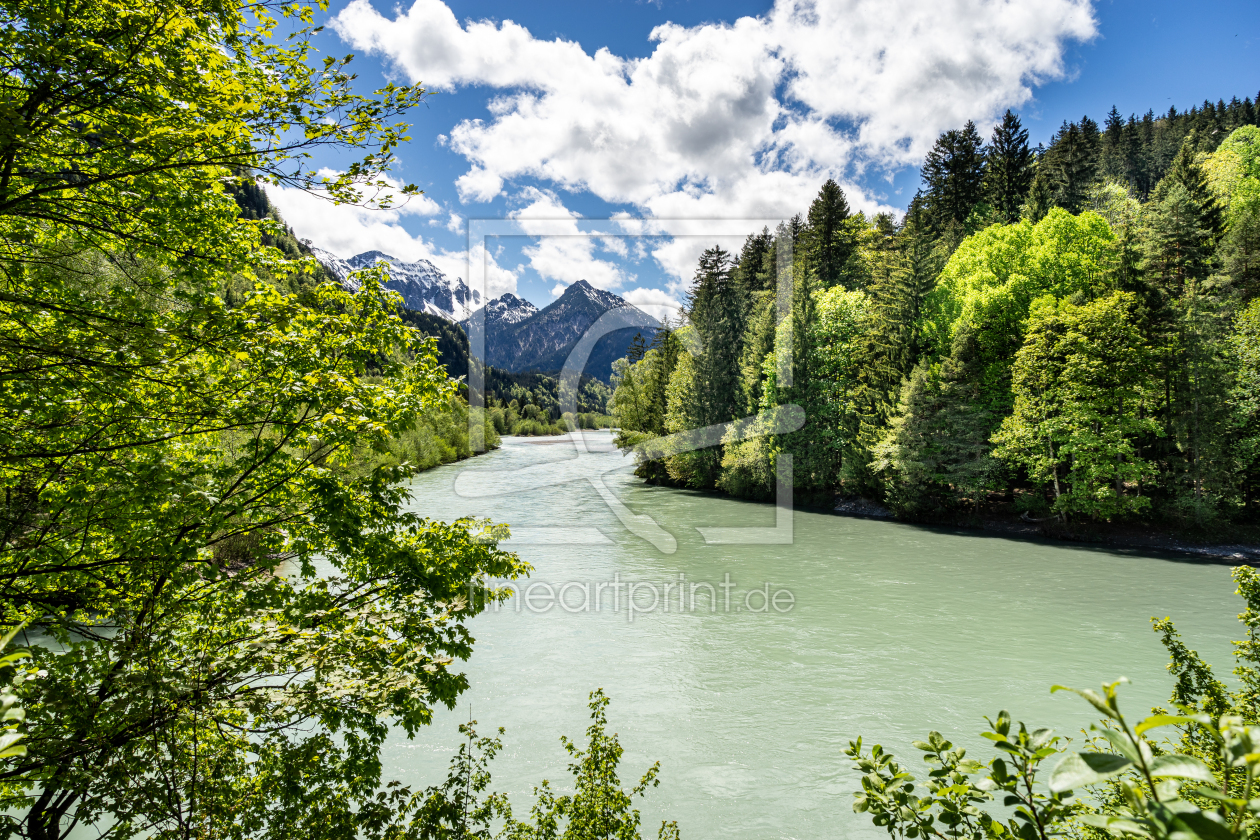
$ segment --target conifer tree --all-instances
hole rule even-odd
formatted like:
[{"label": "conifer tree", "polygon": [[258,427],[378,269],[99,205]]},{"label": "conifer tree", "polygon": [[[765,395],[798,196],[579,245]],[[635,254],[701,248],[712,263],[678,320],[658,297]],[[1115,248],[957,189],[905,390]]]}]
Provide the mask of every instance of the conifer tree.
[{"label": "conifer tree", "polygon": [[1001,122],[994,129],[988,150],[985,171],[985,191],[988,202],[1004,221],[1009,223],[1018,219],[1032,180],[1033,155],[1028,143],[1028,133],[1016,115],[1008,109]]},{"label": "conifer tree", "polygon": [[636,332],[631,344],[626,353],[626,357],[631,364],[640,361],[645,355],[647,348],[646,343],[641,332]]},{"label": "conifer tree", "polygon": [[[741,416],[744,405],[740,363],[748,310],[748,292],[734,269],[729,253],[717,245],[703,251],[687,301],[686,315],[699,340],[701,351],[691,359],[682,358],[671,379],[667,414],[675,418],[673,431],[725,423]],[[670,475],[697,489],[710,489],[715,486],[720,472],[721,449],[713,448],[670,456]]]},{"label": "conifer tree", "polygon": [[1114,104],[1106,117],[1102,139],[1101,162],[1100,168],[1102,175],[1111,179],[1127,181],[1129,175],[1125,152],[1125,122]]},{"label": "conifer tree", "polygon": [[762,400],[766,378],[765,359],[773,353],[777,324],[777,301],[774,295],[769,293],[760,293],[755,299],[748,321],[740,358],[741,388],[744,398],[744,416],[757,413]]},{"label": "conifer tree", "polygon": [[926,207],[934,229],[938,234],[951,226],[961,227],[977,203],[983,198],[985,164],[982,138],[973,122],[968,121],[963,129],[950,130],[941,134],[926,159],[922,171],[922,177],[927,186]]},{"label": "conifer tree", "polygon": [[803,244],[808,267],[813,272],[821,288],[829,288],[842,282],[847,264],[856,251],[857,243],[851,225],[845,224],[851,216],[845,193],[833,179],[828,179],[811,205],[807,215],[807,223],[803,233]]},{"label": "conifer tree", "polygon": [[862,410],[864,428],[878,428],[884,425],[895,404],[903,382],[923,352],[921,328],[923,303],[933,286],[941,263],[933,244],[921,195],[915,195],[897,239],[897,248],[891,259],[882,262],[872,278],[866,335],[860,355],[862,362]]},{"label": "conifer tree", "polygon": [[1161,482],[1169,493],[1168,513],[1179,514],[1200,525],[1212,519],[1225,481],[1222,450],[1227,420],[1221,395],[1228,391],[1228,371],[1221,355],[1225,328],[1223,313],[1211,281],[1215,264],[1215,247],[1223,227],[1223,215],[1194,156],[1195,136],[1189,136],[1151,197],[1143,269],[1159,303],[1152,322],[1161,350],[1165,402],[1161,411],[1165,438],[1157,448],[1165,470]]},{"label": "conifer tree", "polygon": [[1179,185],[1186,190],[1188,200],[1194,205],[1194,213],[1197,217],[1197,225],[1207,232],[1209,238],[1203,245],[1209,248],[1215,245],[1225,228],[1224,211],[1212,193],[1203,170],[1195,161],[1196,136],[1186,138],[1168,170],[1153,192],[1151,198],[1152,202],[1163,202],[1174,188]]},{"label": "conifer tree", "polygon": [[1022,217],[1034,223],[1041,221],[1054,206],[1054,177],[1052,168],[1043,161],[1038,161],[1025,204],[1021,208]]},{"label": "conifer tree", "polygon": [[774,277],[767,273],[765,263],[773,244],[773,237],[767,227],[762,232],[748,236],[742,248],[735,268],[740,280],[749,292],[763,291],[773,285]]},{"label": "conifer tree", "polygon": [[1039,163],[1039,176],[1043,176],[1051,192],[1053,206],[1061,207],[1074,214],[1079,213],[1085,202],[1088,189],[1097,174],[1098,162],[1097,147],[1098,143],[1097,124],[1087,120],[1088,125],[1083,126],[1066,122]]}]

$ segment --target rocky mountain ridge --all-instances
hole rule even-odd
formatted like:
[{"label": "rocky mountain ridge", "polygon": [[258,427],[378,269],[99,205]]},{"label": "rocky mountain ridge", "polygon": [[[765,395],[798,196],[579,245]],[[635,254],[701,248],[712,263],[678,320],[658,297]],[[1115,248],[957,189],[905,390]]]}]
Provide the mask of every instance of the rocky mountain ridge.
[{"label": "rocky mountain ridge", "polygon": [[608,380],[613,360],[622,356],[637,331],[652,335],[660,325],[655,319],[614,294],[594,287],[584,279],[569,286],[556,301],[523,317],[519,317],[534,306],[513,295],[506,295],[486,305],[485,354],[488,365],[515,372],[523,371],[556,372],[563,368],[571,354],[593,324],[607,313],[614,313],[610,325],[613,329],[594,342],[584,368],[585,372],[604,381]]},{"label": "rocky mountain ridge", "polygon": [[311,251],[318,261],[341,281],[349,291],[357,291],[358,285],[351,276],[353,271],[382,263],[386,264],[390,278],[386,287],[401,294],[406,308],[415,311],[426,312],[455,322],[467,318],[481,303],[481,293],[471,290],[461,278],[451,279],[429,261],[406,262],[377,250],[368,251],[345,259],[323,249],[312,247]]},{"label": "rocky mountain ridge", "polygon": [[649,336],[660,326],[657,320],[612,293],[594,287],[583,279],[569,286],[558,299],[542,309],[510,292],[479,306],[481,296],[459,278],[452,280],[427,260],[409,263],[375,250],[344,259],[324,249],[310,247],[316,259],[350,291],[357,291],[358,285],[352,278],[353,271],[384,262],[390,274],[386,287],[401,294],[407,310],[429,314],[456,323],[467,332],[471,318],[479,311],[484,312],[486,363],[503,371],[552,373],[560,371],[592,325],[609,312],[611,331],[580,349],[589,351],[584,369],[586,373],[607,382],[613,360],[622,356],[637,331]]}]

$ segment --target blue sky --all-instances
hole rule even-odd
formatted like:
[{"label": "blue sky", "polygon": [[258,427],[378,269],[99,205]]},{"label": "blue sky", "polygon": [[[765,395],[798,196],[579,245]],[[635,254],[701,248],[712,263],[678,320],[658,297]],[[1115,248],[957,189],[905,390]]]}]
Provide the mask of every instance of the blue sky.
[{"label": "blue sky", "polygon": [[[625,229],[651,232],[651,219],[691,219],[696,237],[652,238],[520,237],[490,241],[488,292],[513,291],[543,307],[577,278],[611,290],[660,315],[680,299],[696,253],[712,240],[706,219],[776,219],[803,210],[823,179],[835,176],[860,210],[903,209],[919,184],[918,164],[938,132],[973,118],[984,130],[1008,106],[1022,116],[1034,142],[1047,140],[1064,120],[1087,114],[1100,120],[1114,103],[1123,113],[1186,108],[1207,98],[1255,97],[1260,89],[1260,3],[1236,1],[1194,5],[1123,0],[856,0],[828,3],[681,0],[521,3],[424,0],[401,6],[370,0],[333,0],[316,46],[331,55],[352,52],[364,91],[393,81],[420,81],[435,92],[412,116],[412,140],[399,154],[398,179],[419,185],[427,195],[399,212],[335,210],[306,196],[274,192],[272,197],[300,235],[343,256],[376,247],[406,259],[429,258],[447,272],[466,277],[467,218],[517,218],[525,234],[537,219],[580,233],[582,219],[622,217],[649,222]],[[347,162],[329,158],[319,164],[335,169]]]}]

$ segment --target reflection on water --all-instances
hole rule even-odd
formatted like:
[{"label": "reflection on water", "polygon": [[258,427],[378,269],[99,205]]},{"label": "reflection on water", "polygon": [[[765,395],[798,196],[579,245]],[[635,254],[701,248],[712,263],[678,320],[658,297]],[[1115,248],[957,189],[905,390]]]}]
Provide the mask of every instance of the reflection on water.
[{"label": "reflection on water", "polygon": [[[587,726],[586,695],[599,686],[611,696],[610,721],[626,749],[621,779],[629,785],[656,759],[662,761],[661,785],[640,802],[647,837],[663,818],[677,819],[685,837],[787,837],[884,836],[850,809],[858,777],[840,751],[858,734],[899,750],[912,766],[918,763],[907,743],[934,728],[985,757],[981,718],[1008,707],[1016,717],[1074,735],[1093,718],[1082,701],[1048,692],[1052,683],[1092,686],[1124,674],[1134,681],[1121,696],[1130,711],[1166,703],[1171,682],[1149,618],[1173,615],[1187,640],[1225,675],[1240,606],[1226,567],[802,512],[795,513],[793,545],[773,546],[706,545],[696,528],[774,526],[774,507],[643,485],[629,473],[632,467],[603,433],[586,433],[583,453],[570,440],[507,438],[501,450],[420,475],[412,484],[414,510],[432,517],[485,516],[511,524],[516,535],[508,545],[536,568],[532,580],[559,590],[565,583],[634,582],[662,587],[671,582],[733,582],[732,609],[654,610],[588,610],[504,608],[474,620],[475,652],[465,668],[472,686],[455,712],[443,712],[414,741],[396,733],[385,747],[386,776],[421,785],[438,781],[458,743],[456,724],[473,714],[483,732],[504,725],[506,749],[493,765],[496,789],[508,792],[521,814],[529,808],[531,786],[546,778],[563,787],[569,778],[559,736],[580,737]],[[649,516],[678,542],[670,555],[626,531],[592,484],[593,476],[635,514]],[[787,611],[740,609],[749,588],[791,591],[794,601]],[[570,586],[568,606],[581,600]]]}]

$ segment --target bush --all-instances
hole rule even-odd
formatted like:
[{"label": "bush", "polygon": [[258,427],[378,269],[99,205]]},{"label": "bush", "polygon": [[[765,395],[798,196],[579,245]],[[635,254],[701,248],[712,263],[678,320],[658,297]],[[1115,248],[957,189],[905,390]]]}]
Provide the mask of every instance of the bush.
[{"label": "bush", "polygon": [[[384,451],[372,451],[365,448],[356,454],[355,462],[368,470],[378,465],[393,466],[409,464],[419,470],[425,470],[469,457],[477,450],[494,449],[500,446],[500,432],[493,413],[497,410],[474,409],[475,414],[483,416],[483,423],[473,425],[474,438],[470,440],[469,405],[460,397],[451,397],[445,404],[419,416],[414,426],[389,442]],[[482,438],[475,439],[479,431]]]}]

